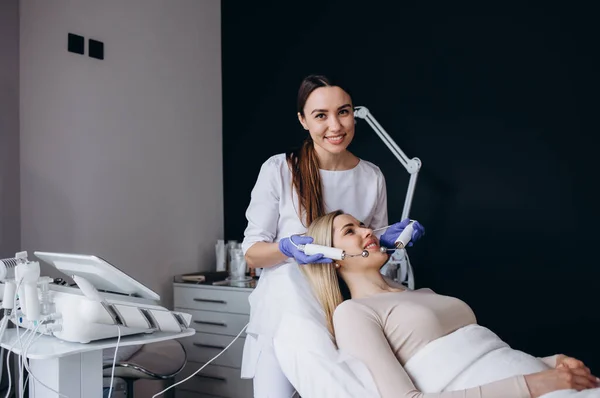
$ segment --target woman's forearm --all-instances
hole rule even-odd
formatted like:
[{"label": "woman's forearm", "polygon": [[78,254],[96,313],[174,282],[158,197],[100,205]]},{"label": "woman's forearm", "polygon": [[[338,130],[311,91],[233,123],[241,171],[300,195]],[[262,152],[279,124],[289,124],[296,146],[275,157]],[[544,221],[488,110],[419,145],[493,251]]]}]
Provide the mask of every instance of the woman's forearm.
[{"label": "woman's forearm", "polygon": [[279,249],[278,243],[257,242],[250,247],[245,254],[245,258],[247,265],[251,268],[267,268],[281,263],[287,259],[288,257],[282,253]]}]

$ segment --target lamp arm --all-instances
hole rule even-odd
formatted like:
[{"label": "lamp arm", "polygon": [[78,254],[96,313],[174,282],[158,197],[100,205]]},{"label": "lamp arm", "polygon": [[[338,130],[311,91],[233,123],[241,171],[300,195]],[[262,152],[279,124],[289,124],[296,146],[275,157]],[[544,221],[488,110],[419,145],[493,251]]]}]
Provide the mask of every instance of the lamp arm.
[{"label": "lamp arm", "polygon": [[415,157],[411,159],[405,154],[371,114],[367,107],[357,106],[354,111],[354,116],[367,121],[367,122],[392,153],[404,167],[410,175],[410,178],[407,191],[402,215],[402,219],[408,219],[412,203],[419,170],[420,170],[422,163],[420,159]]},{"label": "lamp arm", "polygon": [[402,151],[389,135],[377,121],[366,107],[360,106],[356,106],[354,112],[354,116],[366,120],[380,138],[410,174],[418,173],[420,169],[421,165],[420,159],[416,158],[409,159],[407,155]]},{"label": "lamp arm", "polygon": [[[401,219],[403,220],[409,217],[410,212],[419,171],[422,164],[420,158],[415,158],[409,159],[370,113],[366,107],[356,106],[354,112],[354,116],[366,120],[367,122],[407,171],[410,175],[406,196]],[[405,266],[406,275],[409,289],[414,290],[415,286],[414,273],[407,253],[404,249],[403,263],[402,270]]]}]

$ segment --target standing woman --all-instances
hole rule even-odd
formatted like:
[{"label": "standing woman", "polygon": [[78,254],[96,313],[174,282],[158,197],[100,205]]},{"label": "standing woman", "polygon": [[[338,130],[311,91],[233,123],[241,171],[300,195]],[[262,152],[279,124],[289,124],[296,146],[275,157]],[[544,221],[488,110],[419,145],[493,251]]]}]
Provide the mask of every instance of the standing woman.
[{"label": "standing woman", "polygon": [[[294,234],[304,233],[313,220],[337,208],[352,214],[373,229],[384,227],[388,223],[386,184],[383,174],[377,166],[354,155],[347,149],[354,136],[355,124],[353,103],[349,93],[323,76],[310,75],[301,82],[298,95],[298,119],[309,135],[299,150],[273,156],[263,163],[246,212],[248,222],[242,245],[248,267],[263,268],[258,285],[250,296],[251,313],[244,350],[241,377],[254,379],[254,398],[277,398],[290,397],[295,390],[282,371],[273,348],[273,339],[282,316],[293,305],[320,305],[308,302],[314,298],[304,290],[298,294],[299,279],[298,266],[310,263],[325,263],[333,261],[319,254],[307,256],[292,244],[289,237]],[[382,237],[383,242],[394,242],[407,224],[406,220],[390,227]],[[417,240],[423,233],[422,227],[416,221],[412,241]],[[300,244],[312,243],[311,237],[296,236],[293,243]]]}]

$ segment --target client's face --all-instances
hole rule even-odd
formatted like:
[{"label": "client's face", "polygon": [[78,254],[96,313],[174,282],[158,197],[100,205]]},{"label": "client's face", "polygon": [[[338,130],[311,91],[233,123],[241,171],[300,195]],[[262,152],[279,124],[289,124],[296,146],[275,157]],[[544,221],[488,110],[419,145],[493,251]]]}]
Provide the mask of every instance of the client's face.
[{"label": "client's face", "polygon": [[[336,217],[333,222],[333,247],[341,249],[345,251],[347,256],[343,261],[339,262],[345,269],[380,267],[387,261],[388,255],[379,251],[380,247],[378,238],[373,235],[372,230],[350,215],[343,214]],[[365,258],[360,256],[350,257],[350,255],[360,254],[366,249],[370,254]]]}]

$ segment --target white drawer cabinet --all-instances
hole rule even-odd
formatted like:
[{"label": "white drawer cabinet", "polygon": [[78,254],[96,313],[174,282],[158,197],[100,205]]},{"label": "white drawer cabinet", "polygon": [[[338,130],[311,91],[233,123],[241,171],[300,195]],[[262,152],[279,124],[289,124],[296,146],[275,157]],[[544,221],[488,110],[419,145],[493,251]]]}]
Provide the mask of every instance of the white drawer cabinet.
[{"label": "white drawer cabinet", "polygon": [[[188,360],[203,363],[207,362],[230,344],[234,337],[230,336],[202,333],[198,333],[182,341],[187,353]],[[241,363],[244,343],[245,338],[239,338],[223,353],[210,364],[226,366],[234,368],[239,368]]]},{"label": "white drawer cabinet", "polygon": [[[181,339],[187,353],[188,362],[183,371],[176,378],[176,382],[185,379],[228,346],[249,321],[249,305],[248,298],[253,288],[248,288],[181,283],[174,283],[174,310],[192,314],[191,326],[198,332],[193,336]],[[252,380],[241,379],[240,374],[242,355],[245,338],[245,331],[225,352],[189,380],[176,387],[175,397],[180,398],[253,398]]]},{"label": "white drawer cabinet", "polygon": [[[235,336],[242,330],[249,320],[249,315],[225,313],[226,312],[221,312],[198,310],[186,310],[186,312],[192,315],[192,322],[190,326],[200,333],[209,333],[222,335]],[[242,336],[245,336],[245,330]]]},{"label": "white drawer cabinet", "polygon": [[[191,379],[186,382],[190,391],[200,392],[220,397],[235,398],[252,398],[253,394],[252,381],[240,378],[240,369],[214,365],[210,364],[199,373]],[[188,366],[176,377],[176,381],[180,381],[190,376],[197,369]]]},{"label": "white drawer cabinet", "polygon": [[239,291],[241,288],[230,288],[227,290],[223,287],[219,287],[196,285],[177,286],[174,292],[174,306],[182,308],[196,310],[202,310],[222,312],[238,314],[249,314],[249,305],[248,298],[249,292],[245,291]]},{"label": "white drawer cabinet", "polygon": [[181,390],[176,390],[175,394],[175,398],[215,398],[215,396],[206,394],[189,391]]}]

